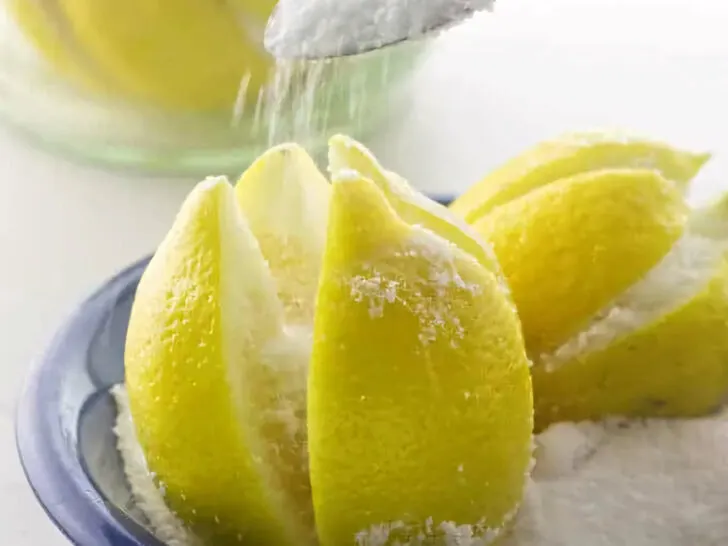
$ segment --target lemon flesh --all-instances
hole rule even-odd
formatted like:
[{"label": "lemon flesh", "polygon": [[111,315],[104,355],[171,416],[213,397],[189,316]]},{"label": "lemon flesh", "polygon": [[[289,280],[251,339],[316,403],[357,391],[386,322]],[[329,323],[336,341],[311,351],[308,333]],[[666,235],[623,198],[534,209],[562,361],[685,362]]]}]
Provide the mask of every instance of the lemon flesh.
[{"label": "lemon flesh", "polygon": [[239,544],[243,539],[252,544],[306,544],[312,542],[313,526],[305,451],[305,429],[302,416],[305,411],[305,374],[311,340],[283,328],[283,307],[277,295],[275,283],[255,239],[239,211],[233,189],[225,179],[211,179],[199,184],[186,200],[174,224],[141,278],[130,318],[125,355],[126,383],[137,436],[151,471],[165,491],[168,506],[204,542],[215,544]]},{"label": "lemon flesh", "polygon": [[719,408],[728,392],[728,265],[725,258],[725,245],[700,235],[690,234],[683,238],[658,266],[598,314],[589,326],[550,355],[544,355],[532,369],[535,404],[536,430],[542,430],[553,422],[601,419],[607,416],[654,417],[687,417],[704,415]]},{"label": "lemon flesh", "polygon": [[637,138],[601,132],[583,132],[563,135],[559,138],[543,142],[501,166],[467,191],[451,204],[450,209],[471,223],[502,205],[525,195],[532,191],[562,179],[589,172],[608,169],[656,170],[683,189],[697,174],[710,157],[708,153],[696,153],[680,150],[663,143]]},{"label": "lemon flesh", "polygon": [[278,292],[286,311],[286,322],[312,325],[319,273],[325,243],[330,187],[328,180],[319,171],[311,157],[300,146],[293,144],[283,144],[270,149],[251,165],[238,181],[235,189],[238,203],[267,260],[278,287]]},{"label": "lemon flesh", "polygon": [[522,322],[527,347],[531,356],[551,352],[586,325],[592,316],[640,278],[663,258],[683,233],[688,217],[688,207],[675,185],[655,171],[604,170],[585,173],[551,183],[497,208],[473,224],[474,230],[492,244],[507,278]]},{"label": "lemon flesh", "polygon": [[275,2],[239,0],[231,2],[216,2],[208,0],[124,0],[60,0],[56,10],[38,9],[33,2],[14,2],[13,7],[18,21],[45,56],[61,70],[96,87],[111,90],[167,108],[200,111],[231,109],[236,100],[243,77],[247,80],[247,96],[250,101],[258,97],[258,90],[266,80],[271,60],[259,44],[257,33],[261,31]]},{"label": "lemon flesh", "polygon": [[529,370],[517,317],[494,274],[461,248],[424,228],[404,222],[378,185],[352,170],[334,174],[327,242],[318,297],[308,395],[308,418],[310,473],[318,534],[321,546],[418,543],[449,544],[470,539],[486,542],[497,536],[519,505],[531,459],[532,403]]}]

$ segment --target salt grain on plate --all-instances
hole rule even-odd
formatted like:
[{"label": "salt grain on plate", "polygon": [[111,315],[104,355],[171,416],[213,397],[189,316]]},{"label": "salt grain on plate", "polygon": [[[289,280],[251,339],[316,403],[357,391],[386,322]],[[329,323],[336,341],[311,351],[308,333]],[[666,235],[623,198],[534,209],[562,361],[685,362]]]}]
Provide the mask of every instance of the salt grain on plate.
[{"label": "salt grain on plate", "polygon": [[[536,438],[536,465],[522,505],[512,530],[504,539],[503,546],[725,546],[728,542],[728,409],[719,415],[693,420],[634,420],[614,419],[601,423],[555,424]],[[145,512],[162,539],[172,546],[198,546],[182,524],[164,506],[162,493],[157,489],[146,467],[131,424],[124,386],[118,386],[113,391],[120,410],[116,432],[126,472],[138,505]]]}]

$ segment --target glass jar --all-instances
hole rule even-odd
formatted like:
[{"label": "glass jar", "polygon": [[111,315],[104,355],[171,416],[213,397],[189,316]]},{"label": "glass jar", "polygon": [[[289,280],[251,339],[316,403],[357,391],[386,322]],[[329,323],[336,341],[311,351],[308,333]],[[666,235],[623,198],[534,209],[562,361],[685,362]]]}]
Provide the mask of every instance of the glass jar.
[{"label": "glass jar", "polygon": [[45,146],[76,158],[149,171],[199,175],[240,170],[268,146],[293,138],[315,151],[334,132],[344,132],[363,139],[402,94],[402,85],[426,45],[412,42],[362,56],[326,61],[288,64],[279,69],[262,47],[262,32],[275,0],[0,0],[0,116],[4,122]]}]

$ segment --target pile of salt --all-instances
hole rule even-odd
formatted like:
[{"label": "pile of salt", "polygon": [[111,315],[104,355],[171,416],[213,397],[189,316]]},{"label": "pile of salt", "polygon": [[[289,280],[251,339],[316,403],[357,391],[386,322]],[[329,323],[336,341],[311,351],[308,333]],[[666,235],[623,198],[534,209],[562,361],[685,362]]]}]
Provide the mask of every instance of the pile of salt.
[{"label": "pile of salt", "polygon": [[[501,546],[725,546],[728,542],[728,409],[718,416],[687,420],[650,420],[640,421],[612,420],[602,423],[563,423],[555,425],[536,437],[535,468],[513,528]],[[164,504],[163,493],[157,489],[148,471],[134,432],[124,386],[120,385],[113,392],[120,410],[115,429],[126,472],[138,505],[150,520],[161,539],[170,546],[200,546]]]},{"label": "pile of salt", "polygon": [[603,423],[564,423],[553,426],[536,438],[536,466],[513,532],[504,542],[504,546],[721,546],[728,544],[728,409],[718,416],[689,420],[650,420],[638,421],[614,420]]}]

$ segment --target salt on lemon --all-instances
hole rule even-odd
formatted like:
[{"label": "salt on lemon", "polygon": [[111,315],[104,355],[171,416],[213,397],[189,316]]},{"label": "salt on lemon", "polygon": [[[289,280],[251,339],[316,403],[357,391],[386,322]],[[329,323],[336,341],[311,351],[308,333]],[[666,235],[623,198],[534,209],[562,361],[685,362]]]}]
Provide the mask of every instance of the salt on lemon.
[{"label": "salt on lemon", "polygon": [[296,144],[283,144],[272,148],[259,157],[242,175],[235,187],[238,203],[268,262],[286,311],[287,322],[294,324],[312,324],[320,265],[324,249],[327,224],[330,184],[304,149]]},{"label": "salt on lemon", "polygon": [[[411,199],[404,202],[355,169],[345,167],[334,171],[327,240],[319,286],[308,394],[308,416],[310,475],[318,537],[322,546],[448,543],[487,544],[498,537],[515,513],[522,498],[531,459],[532,402],[530,376],[518,319],[498,274],[459,245],[472,246],[473,240],[437,214],[431,202],[417,212]],[[446,238],[425,226],[435,224],[458,236]],[[408,214],[416,215],[422,222],[407,221]]]},{"label": "salt on lemon", "polygon": [[[237,194],[225,178],[213,178],[200,183],[187,198],[172,227],[152,259],[139,284],[130,319],[125,352],[126,385],[135,431],[147,464],[159,487],[164,487],[167,506],[204,544],[239,544],[241,540],[257,544],[315,544],[315,536],[306,450],[305,401],[306,375],[310,354],[312,317],[290,323],[278,286],[264,253],[277,247],[259,244],[238,203],[254,207],[256,173],[247,174]],[[295,209],[302,204],[294,200],[278,211],[289,216],[290,233],[306,232],[313,240],[317,233]],[[259,198],[256,203],[266,210],[266,199]],[[319,195],[326,200],[326,185]],[[310,241],[313,249],[324,245]],[[276,235],[285,236],[279,225]],[[282,182],[267,178],[274,186]],[[256,229],[266,231],[255,221]]]},{"label": "salt on lemon", "polygon": [[510,284],[522,320],[527,347],[532,360],[536,430],[540,430],[554,422],[598,419],[611,415],[640,416],[692,416],[704,414],[718,407],[728,390],[728,310],[725,286],[728,281],[723,244],[719,239],[725,225],[715,220],[725,214],[723,202],[698,213],[690,210],[684,198],[689,182],[709,156],[681,151],[664,144],[635,139],[610,140],[610,134],[581,140],[569,136],[562,147],[556,142],[538,146],[494,172],[452,205],[452,210],[462,212],[482,237],[492,243]]},{"label": "salt on lemon", "polygon": [[533,372],[534,386],[538,393],[535,403],[537,420],[544,425],[554,421],[594,419],[609,415],[688,417],[699,416],[719,409],[728,393],[728,264],[726,260],[728,216],[722,200],[713,205],[693,212],[685,233],[656,266],[592,317],[588,325],[551,354],[543,355]]}]

